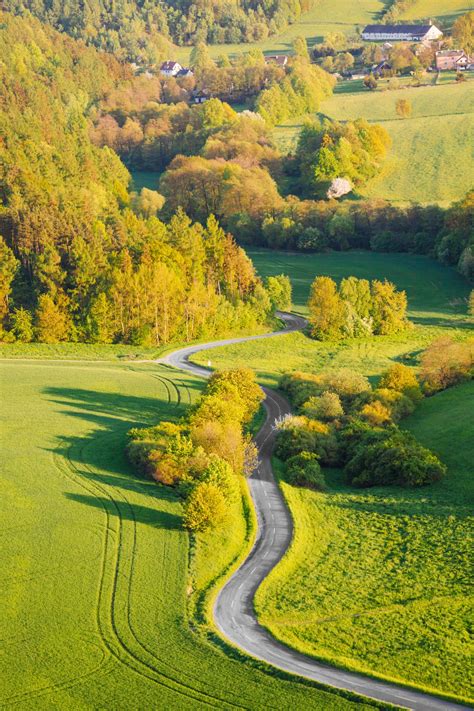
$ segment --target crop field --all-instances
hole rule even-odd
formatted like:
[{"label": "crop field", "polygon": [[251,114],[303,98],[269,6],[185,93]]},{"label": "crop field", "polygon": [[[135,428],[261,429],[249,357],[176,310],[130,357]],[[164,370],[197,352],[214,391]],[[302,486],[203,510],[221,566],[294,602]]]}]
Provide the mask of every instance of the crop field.
[{"label": "crop field", "polygon": [[[332,98],[322,104],[321,113],[337,120],[350,120],[361,117],[384,126],[392,138],[392,147],[381,174],[367,185],[361,192],[364,196],[405,203],[410,201],[445,204],[462,197],[472,186],[472,157],[466,146],[471,145],[474,125],[474,82],[469,80],[459,84],[442,82],[438,85],[413,88],[370,92],[362,89],[359,82],[351,93],[352,82],[339,84]],[[277,145],[284,150],[292,150],[303,121],[299,119],[276,128],[274,134]],[[395,108],[396,102],[399,98],[407,99],[412,105],[412,116],[407,119],[398,119]]]},{"label": "crop field", "polygon": [[[341,32],[347,35],[354,33],[357,28],[378,20],[385,7],[383,0],[316,0],[314,8],[301,16],[297,22],[290,26],[282,33],[262,41],[249,44],[239,44],[217,45],[209,47],[211,55],[215,58],[222,54],[234,56],[253,48],[261,49],[265,54],[282,53],[291,53],[294,39],[298,36],[305,36],[309,47],[322,40],[329,32]],[[176,53],[177,61],[187,62],[191,51],[190,47],[178,47]]]},{"label": "crop field", "polygon": [[199,560],[200,550],[207,550],[212,542],[203,538],[198,543],[191,578],[188,571],[189,538],[181,526],[181,504],[170,490],[134,476],[124,456],[125,433],[130,427],[178,417],[201,390],[201,382],[156,364],[3,360],[0,364],[2,402],[4,406],[1,515],[2,557],[0,593],[2,612],[2,656],[0,670],[0,705],[28,709],[155,708],[261,708],[267,704],[284,708],[352,708],[354,703],[338,695],[277,678],[229,656],[207,641],[203,633],[192,633],[188,621],[188,597],[193,591],[191,584],[204,586],[232,561],[245,533],[245,527],[237,527],[233,550],[221,539],[219,554],[212,562]]},{"label": "crop field", "polygon": [[469,631],[472,612],[470,539],[473,531],[472,501],[472,462],[474,383],[468,383],[424,401],[415,414],[404,423],[425,445],[433,448],[448,466],[449,471],[444,481],[422,489],[409,490],[386,486],[360,491],[347,486],[338,471],[327,472],[328,493],[318,493],[281,484],[295,520],[295,538],[289,554],[264,583],[257,594],[256,606],[260,621],[278,638],[307,653],[353,669],[411,683],[429,689],[466,698],[473,697],[472,680],[467,672],[472,651]]},{"label": "crop field", "polygon": [[290,370],[316,371],[326,367],[347,367],[356,369],[371,377],[377,375],[398,358],[407,363],[414,363],[420,351],[437,337],[448,332],[460,338],[469,333],[469,325],[466,321],[467,301],[470,289],[466,281],[453,270],[421,255],[351,252],[307,255],[254,249],[248,251],[261,276],[285,273],[291,277],[293,288],[294,310],[303,315],[307,314],[306,303],[311,282],[318,275],[326,275],[338,280],[349,275],[370,279],[388,279],[407,292],[410,318],[415,327],[402,334],[361,339],[351,339],[338,343],[319,343],[300,333],[288,334],[276,340],[262,340],[216,348],[205,354],[197,354],[192,358],[202,363],[210,357],[214,368],[229,367],[241,361],[255,369],[262,383],[276,387],[280,375]]}]

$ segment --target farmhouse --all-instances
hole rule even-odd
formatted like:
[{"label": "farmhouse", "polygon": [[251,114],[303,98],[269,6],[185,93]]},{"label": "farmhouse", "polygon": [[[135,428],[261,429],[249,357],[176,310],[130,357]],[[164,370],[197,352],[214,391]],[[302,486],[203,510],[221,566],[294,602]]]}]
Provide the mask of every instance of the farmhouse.
[{"label": "farmhouse", "polygon": [[281,67],[285,67],[287,65],[288,61],[288,55],[269,55],[265,56],[265,63],[268,64],[275,64]]},{"label": "farmhouse", "polygon": [[430,41],[435,40],[442,36],[442,32],[434,25],[409,25],[401,24],[399,25],[368,25],[361,34],[362,38],[367,41]]},{"label": "farmhouse", "polygon": [[440,71],[447,70],[465,70],[471,62],[471,58],[462,50],[443,50],[436,52],[436,69]]},{"label": "farmhouse", "polygon": [[160,69],[160,73],[165,76],[172,77],[176,76],[183,68],[179,63],[171,60],[167,60],[161,65]]}]

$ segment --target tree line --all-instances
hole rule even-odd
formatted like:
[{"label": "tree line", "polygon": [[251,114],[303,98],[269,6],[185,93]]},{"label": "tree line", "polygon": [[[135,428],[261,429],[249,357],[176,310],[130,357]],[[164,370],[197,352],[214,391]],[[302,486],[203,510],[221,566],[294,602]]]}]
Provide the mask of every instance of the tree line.
[{"label": "tree line", "polygon": [[47,0],[4,0],[3,9],[24,17],[29,13],[60,31],[104,51],[115,54],[119,59],[156,66],[162,59],[170,57],[173,42],[179,45],[193,45],[202,41],[214,44],[233,43],[238,44],[262,40],[271,35],[281,32],[312,6],[312,0],[274,0],[270,3],[259,0],[240,0],[234,4],[220,1],[193,3],[181,3],[176,0],[156,3],[148,0],[123,0],[119,4],[108,0],[90,0],[86,3],[77,3],[70,0],[58,0],[52,3]]},{"label": "tree line", "polygon": [[308,304],[311,334],[315,339],[335,341],[347,337],[357,337],[394,334],[406,330],[410,325],[406,316],[407,306],[407,299],[405,291],[398,291],[391,282],[375,280],[371,282],[351,276],[343,279],[338,287],[334,280],[326,276],[317,276],[312,284]]},{"label": "tree line", "polygon": [[254,372],[244,367],[213,373],[198,401],[178,423],[164,421],[153,427],[130,430],[127,451],[129,458],[138,471],[161,484],[173,487],[184,499],[184,526],[192,531],[201,531],[213,526],[225,524],[230,508],[241,495],[241,477],[250,475],[257,465],[257,449],[247,429],[253,417],[259,408],[264,396],[263,392],[256,382]]}]

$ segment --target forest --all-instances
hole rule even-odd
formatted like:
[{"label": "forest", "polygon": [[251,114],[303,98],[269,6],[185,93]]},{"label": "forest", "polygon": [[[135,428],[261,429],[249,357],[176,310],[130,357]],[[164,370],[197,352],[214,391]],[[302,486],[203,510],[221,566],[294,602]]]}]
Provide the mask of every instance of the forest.
[{"label": "forest", "polygon": [[90,141],[88,117],[89,107],[117,86],[127,71],[109,55],[101,54],[32,21],[3,15],[5,29],[0,33],[1,75],[0,226],[2,260],[1,277],[1,324],[7,339],[54,342],[72,340],[106,343],[114,342],[164,344],[179,335],[188,340],[233,329],[251,329],[267,320],[271,309],[270,300],[245,253],[211,216],[204,226],[193,222],[179,209],[166,225],[156,217],[156,206],[145,199],[134,205],[128,190],[130,175],[115,153],[107,147],[98,148]]},{"label": "forest", "polygon": [[236,3],[216,2],[181,2],[177,0],[155,3],[148,0],[127,0],[117,3],[106,0],[96,0],[78,5],[68,0],[52,3],[45,0],[4,0],[3,9],[21,16],[29,13],[57,29],[100,49],[113,53],[121,59],[144,64],[155,64],[166,58],[173,42],[182,45],[193,45],[200,41],[206,41],[213,44],[230,43],[244,43],[264,39],[283,30],[311,7],[311,0],[274,0],[270,3],[259,0],[240,0]]}]

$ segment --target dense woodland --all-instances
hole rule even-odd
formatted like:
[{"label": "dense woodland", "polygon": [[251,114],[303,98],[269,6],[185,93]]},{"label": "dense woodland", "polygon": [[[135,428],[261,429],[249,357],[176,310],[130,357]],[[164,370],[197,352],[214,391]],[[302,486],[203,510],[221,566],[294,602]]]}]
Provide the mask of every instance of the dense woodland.
[{"label": "dense woodland", "polygon": [[116,61],[54,32],[35,21],[3,15],[0,36],[0,154],[1,318],[6,337],[26,341],[84,340],[107,343],[117,341],[158,345],[177,338],[190,340],[206,334],[214,334],[236,328],[253,328],[266,319],[271,308],[269,298],[243,251],[220,228],[212,217],[204,228],[179,211],[166,225],[155,217],[156,208],[144,197],[137,208],[128,192],[129,174],[117,155],[107,147],[98,148],[89,140],[88,108],[123,80],[123,68]]},{"label": "dense woodland", "polygon": [[219,2],[182,2],[178,0],[155,2],[148,0],[127,0],[117,3],[106,0],[93,0],[86,3],[76,3],[71,0],[62,0],[52,3],[47,0],[4,0],[3,9],[22,15],[30,12],[41,21],[103,50],[116,54],[119,58],[141,63],[155,64],[167,56],[172,42],[182,45],[195,44],[200,41],[207,41],[212,44],[229,43],[243,43],[264,39],[269,35],[278,33],[311,7],[311,0],[273,0],[267,3],[260,0],[240,0],[234,3]]},{"label": "dense woodland", "polygon": [[[354,194],[381,169],[390,141],[385,129],[361,119],[343,124],[325,119],[305,125],[294,156],[281,156],[271,140],[271,127],[290,110],[314,111],[331,92],[334,80],[300,53],[285,72],[266,70],[261,53],[250,53],[248,59],[223,69],[251,79],[266,77],[267,87],[256,93],[255,110],[238,113],[216,97],[194,107],[183,101],[166,103],[161,81],[133,75],[126,65],[31,19],[5,14],[1,15],[0,44],[0,146],[1,324],[5,338],[22,340],[118,342],[159,345],[177,338],[188,340],[237,328],[250,329],[267,320],[272,308],[270,296],[254,272],[253,266],[229,233],[240,242],[280,248],[318,251],[357,248],[425,253],[457,267],[468,278],[474,275],[472,212],[474,194],[446,210],[436,207],[395,207],[379,201],[337,201],[331,192],[340,179]],[[130,175],[117,153],[129,164],[163,171],[159,191],[143,189],[140,194],[129,193]],[[195,52],[198,79],[209,70],[209,57],[202,46]]]}]

